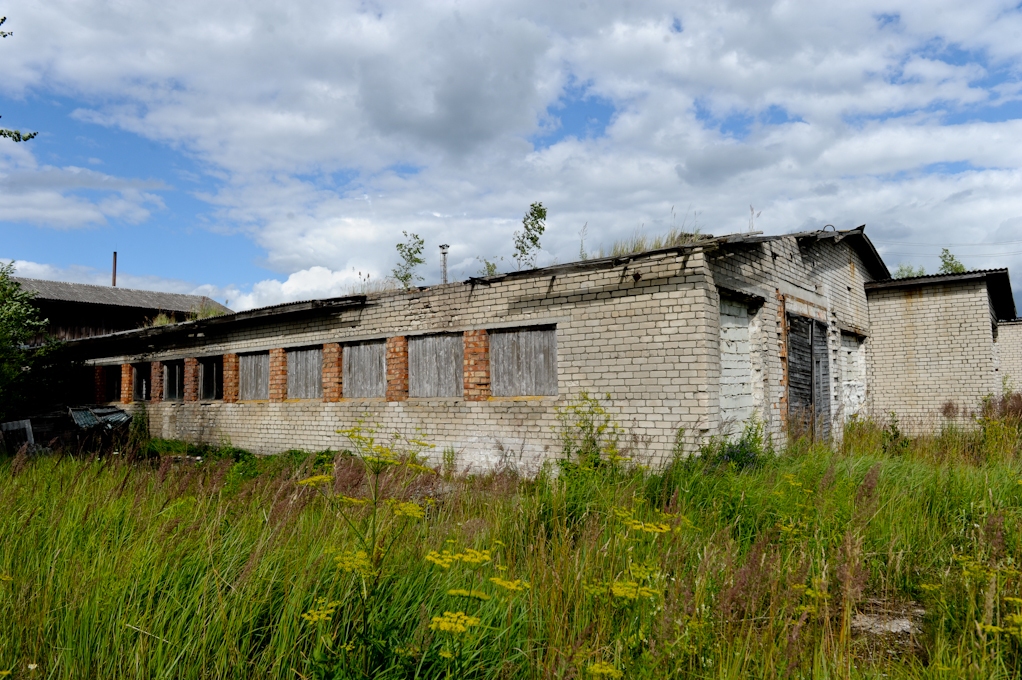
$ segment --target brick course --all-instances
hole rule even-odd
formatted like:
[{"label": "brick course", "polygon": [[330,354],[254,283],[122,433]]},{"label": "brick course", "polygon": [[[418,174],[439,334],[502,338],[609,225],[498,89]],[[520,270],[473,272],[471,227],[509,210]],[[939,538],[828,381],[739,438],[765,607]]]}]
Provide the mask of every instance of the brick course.
[{"label": "brick course", "polygon": [[408,347],[407,336],[396,336],[386,338],[386,401],[391,402],[408,400],[409,392],[408,365]]},{"label": "brick course", "polygon": [[269,350],[269,402],[283,402],[287,397],[287,355],[285,349],[277,348]]},{"label": "brick course", "polygon": [[162,362],[154,361],[150,365],[150,382],[151,388],[150,403],[158,403],[163,401],[164,391],[164,385],[163,380],[164,378]]},{"label": "brick course", "polygon": [[183,401],[188,402],[193,402],[198,401],[199,384],[198,383],[198,359],[194,357],[187,357],[184,359],[183,382]]},{"label": "brick course", "polygon": [[465,331],[463,335],[464,347],[463,374],[463,393],[466,401],[486,401],[491,395],[489,347],[489,336],[487,331],[483,329],[469,331]]},{"label": "brick course", "polygon": [[223,354],[223,399],[224,403],[237,403],[239,399],[239,358],[238,354],[233,353]]},{"label": "brick course", "polygon": [[121,364],[121,381],[120,400],[122,404],[129,404],[133,402],[133,366],[129,363]]},{"label": "brick course", "polygon": [[339,402],[343,396],[343,347],[338,343],[324,343],[322,357],[323,362],[322,373],[323,402]]}]

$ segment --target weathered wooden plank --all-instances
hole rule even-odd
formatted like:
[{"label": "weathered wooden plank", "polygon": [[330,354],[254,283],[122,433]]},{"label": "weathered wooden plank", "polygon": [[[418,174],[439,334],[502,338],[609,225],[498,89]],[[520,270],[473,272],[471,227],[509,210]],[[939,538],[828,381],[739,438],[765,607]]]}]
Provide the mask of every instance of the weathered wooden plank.
[{"label": "weathered wooden plank", "polygon": [[303,399],[313,399],[322,398],[322,347],[292,350],[287,351],[287,365],[288,375],[287,394],[288,398]]},{"label": "weathered wooden plank", "polygon": [[348,398],[367,398],[384,397],[386,393],[386,363],[385,342],[378,341],[345,345],[343,352],[343,397]]},{"label": "weathered wooden plank", "polygon": [[720,302],[720,353],[721,369],[719,389],[719,401],[722,433],[736,434],[741,432],[746,422],[752,417],[754,409],[751,350],[748,307],[745,303],[737,302],[722,298]]},{"label": "weathered wooden plank", "polygon": [[264,400],[269,398],[269,352],[245,354],[239,356],[239,400]]},{"label": "weathered wooden plank", "polygon": [[558,395],[557,364],[557,341],[555,328],[543,327],[532,329],[494,330],[490,335],[491,384],[493,396],[535,396]]},{"label": "weathered wooden plank", "polygon": [[788,418],[791,425],[802,423],[808,424],[813,415],[813,392],[812,333],[813,321],[805,317],[794,315],[788,315]]},{"label": "weathered wooden plank", "polygon": [[464,342],[462,334],[440,334],[414,337],[409,339],[408,348],[409,374],[409,397],[461,397],[463,392]]},{"label": "weathered wooden plank", "polygon": [[814,321],[812,349],[813,359],[813,394],[815,434],[818,438],[827,439],[831,433],[831,416],[832,384],[830,378],[830,355],[828,343],[828,326],[820,321]]}]

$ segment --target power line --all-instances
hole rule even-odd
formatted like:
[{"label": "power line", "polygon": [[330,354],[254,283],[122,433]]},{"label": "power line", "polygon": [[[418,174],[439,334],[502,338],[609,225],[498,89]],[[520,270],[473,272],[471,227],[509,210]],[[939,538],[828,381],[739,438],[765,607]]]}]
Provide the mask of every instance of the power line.
[{"label": "power line", "polygon": [[897,241],[878,239],[870,239],[875,243],[911,246],[938,247],[971,247],[988,246],[1011,245],[1017,245],[1022,244],[1022,240],[1007,241],[999,242],[982,242],[960,243],[931,243],[913,242]]}]

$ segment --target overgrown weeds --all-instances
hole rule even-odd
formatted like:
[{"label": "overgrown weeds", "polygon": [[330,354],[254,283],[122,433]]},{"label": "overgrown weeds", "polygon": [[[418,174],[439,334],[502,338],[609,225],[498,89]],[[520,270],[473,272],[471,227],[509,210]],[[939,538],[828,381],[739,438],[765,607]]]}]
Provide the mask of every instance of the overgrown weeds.
[{"label": "overgrown weeds", "polygon": [[[776,451],[755,422],[734,440],[710,442],[697,460],[678,455],[665,466],[650,469],[621,447],[621,431],[598,400],[585,395],[562,412],[563,459],[532,480],[509,471],[473,476],[424,466],[422,443],[380,435],[367,423],[349,431],[346,451],[298,452],[258,460],[224,444],[199,451],[176,442],[149,441],[159,464],[107,458],[38,457],[0,464],[0,669],[17,677],[334,678],[748,678],[1010,678],[1022,675],[1022,469],[1008,413],[992,412],[974,428],[955,423],[926,438],[909,437],[889,420],[850,422],[839,449],[806,441]],[[924,611],[897,627],[881,617],[874,635],[855,623],[863,613]]]}]

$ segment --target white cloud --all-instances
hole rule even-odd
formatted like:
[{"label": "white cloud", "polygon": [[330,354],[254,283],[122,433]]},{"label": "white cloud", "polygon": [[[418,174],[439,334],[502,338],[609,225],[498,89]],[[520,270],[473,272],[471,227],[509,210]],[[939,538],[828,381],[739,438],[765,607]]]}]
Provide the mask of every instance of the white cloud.
[{"label": "white cloud", "polygon": [[[58,0],[19,7],[17,41],[4,46],[5,75],[0,92],[54,92],[79,99],[78,119],[123,128],[185,151],[220,181],[203,195],[223,228],[241,229],[266,251],[265,264],[283,277],[229,290],[246,306],[335,293],[352,283],[351,271],[388,272],[402,229],[426,236],[431,278],[436,279],[436,244],[450,242],[453,275],[475,274],[478,256],[508,255],[512,232],[529,202],[543,199],[551,214],[543,262],[571,259],[578,251],[577,231],[587,223],[591,248],[636,231],[666,229],[684,218],[715,234],[745,228],[749,204],[764,211],[756,226],[772,233],[830,223],[850,227],[865,222],[877,238],[960,242],[964,233],[984,241],[1022,220],[1022,154],[1018,151],[1019,121],[948,123],[949,118],[1020,96],[1022,15],[1013,2],[885,1],[850,3],[732,1],[539,3],[534,0],[482,0],[476,3],[253,1],[105,4],[87,0]],[[0,168],[0,181],[22,192],[11,204],[16,219],[70,226],[119,219],[143,223],[161,206],[154,186],[76,168],[38,167],[28,151]],[[547,117],[571,84],[614,103],[616,114],[601,138],[565,138],[546,148],[534,148],[529,136],[558,127]],[[73,192],[86,185],[108,192],[104,199],[88,200]],[[936,251],[919,249],[905,258],[931,261]],[[967,171],[932,170],[941,164],[965,164]],[[972,258],[977,267],[995,262],[987,256]]]}]

